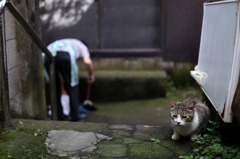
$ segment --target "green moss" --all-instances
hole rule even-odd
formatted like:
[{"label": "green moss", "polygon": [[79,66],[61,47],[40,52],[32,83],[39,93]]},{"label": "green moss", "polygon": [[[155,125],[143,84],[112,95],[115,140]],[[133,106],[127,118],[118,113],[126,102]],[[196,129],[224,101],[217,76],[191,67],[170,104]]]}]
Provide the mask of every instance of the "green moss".
[{"label": "green moss", "polygon": [[158,144],[152,143],[146,143],[142,144],[135,144],[131,145],[131,149],[130,150],[131,156],[133,156],[135,158],[149,158],[147,159],[156,158],[160,158],[169,159],[176,158],[173,152],[172,152],[166,148],[165,148]]},{"label": "green moss", "polygon": [[[162,61],[162,58],[94,58],[93,60],[94,66],[96,69],[101,70],[161,70],[165,68],[167,63],[167,62]],[[84,65],[83,65],[81,60],[79,60],[78,63],[80,67],[80,69],[85,69]]]},{"label": "green moss", "polygon": [[[120,70],[113,70],[109,71],[105,70],[98,71],[100,70],[96,70],[94,73],[96,78],[115,78],[113,79],[120,78],[166,78],[166,73],[163,71],[134,71],[130,70],[126,71]],[[87,72],[85,71],[80,71],[79,74],[80,77],[87,77]]]},{"label": "green moss", "polygon": [[11,133],[6,131],[1,131],[0,129],[0,144],[2,142],[6,142],[15,138],[15,135]]},{"label": "green moss", "polygon": [[197,84],[195,80],[191,77],[190,72],[192,69],[193,71],[196,64],[188,63],[184,63],[182,64],[180,65],[182,66],[176,66],[176,68],[168,70],[168,74],[171,78],[170,79],[172,83],[173,81],[174,86],[177,88],[182,88],[190,86],[197,86]]},{"label": "green moss", "polygon": [[0,151],[0,159],[4,159],[11,158],[13,157],[12,153],[8,151],[9,152],[4,152]]},{"label": "green moss", "polygon": [[179,87],[182,88],[180,87],[185,87],[185,86],[194,84],[195,81],[194,80],[190,75],[190,70],[192,69],[184,68],[182,69],[177,69],[173,70],[172,79],[175,86],[179,88]]},{"label": "green moss", "polygon": [[[123,143],[122,139],[118,139],[114,138],[111,140],[105,140],[101,141],[101,144],[122,144]],[[110,135],[109,134],[109,136],[110,136]]]},{"label": "green moss", "polygon": [[[111,124],[124,124],[128,123],[128,125],[137,125],[135,124],[142,125],[144,124],[149,125],[159,125],[163,124],[168,123],[169,115],[167,112],[169,111],[169,102],[167,99],[161,98],[155,98],[157,99],[139,100],[134,100],[121,102],[101,103],[96,103],[96,105],[99,109],[99,111],[94,112],[88,117],[88,121],[95,122],[107,122]],[[163,119],[164,120],[159,120],[159,119]]]},{"label": "green moss", "polygon": [[162,145],[173,151],[179,155],[186,155],[190,154],[186,152],[191,152],[192,143],[190,139],[191,138],[186,138],[186,140],[182,140],[184,139],[178,141],[170,140],[172,139],[163,141],[162,140],[161,145]]},{"label": "green moss", "polygon": [[140,140],[131,138],[125,138],[123,141],[124,144],[134,144],[141,143],[144,141]]},{"label": "green moss", "polygon": [[22,130],[20,131],[28,131],[33,132],[39,129],[40,129],[42,133],[47,132],[51,130],[73,130],[83,132],[83,131],[88,132],[92,131],[93,132],[99,132],[99,131],[103,132],[107,131],[107,127],[106,124],[85,123],[81,122],[72,122],[64,121],[66,122],[60,121],[56,121],[50,120],[52,121],[42,120],[33,120],[27,119],[29,120],[23,119],[12,119],[12,124],[13,126],[18,128]]},{"label": "green moss", "polygon": [[[94,101],[100,101],[102,102],[107,101],[116,101],[134,99],[143,99],[159,97],[164,97],[166,93],[166,84],[167,78],[165,73],[161,71],[96,71],[95,74],[96,81],[92,86],[91,95],[91,99],[94,99]],[[80,76],[80,98],[83,102],[86,96],[86,91],[87,89],[86,78],[84,74]]]},{"label": "green moss", "polygon": [[22,129],[8,129],[7,131],[11,139],[11,140],[6,141],[4,142],[0,142],[0,158],[11,158],[15,159],[24,158],[39,158],[40,155],[44,158],[55,159],[61,158],[61,157],[50,155],[47,150],[44,143],[45,143],[46,137],[44,136],[34,136],[34,135],[33,131],[26,130]]},{"label": "green moss", "polygon": [[23,115],[18,113],[13,110],[11,110],[11,118],[25,118],[27,117]]},{"label": "green moss", "polygon": [[100,156],[109,157],[125,157],[126,155],[127,150],[126,146],[119,144],[106,144],[108,145],[103,144],[99,144],[96,153],[102,155]]}]

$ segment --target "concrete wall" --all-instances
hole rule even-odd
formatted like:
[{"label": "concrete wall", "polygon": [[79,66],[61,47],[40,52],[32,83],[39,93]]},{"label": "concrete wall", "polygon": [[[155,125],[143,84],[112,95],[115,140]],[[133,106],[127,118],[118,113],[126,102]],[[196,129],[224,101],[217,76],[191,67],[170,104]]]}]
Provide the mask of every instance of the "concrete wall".
[{"label": "concrete wall", "polygon": [[[34,43],[28,34],[20,25],[15,19],[7,8],[5,11],[5,19],[7,54],[7,64],[9,84],[9,89],[10,107],[12,111],[24,116],[33,118],[42,119],[46,118],[46,110],[43,72],[42,71],[41,51],[39,49]],[[15,5],[18,10],[37,33],[40,33],[40,24],[38,6],[38,0],[12,0],[11,2]]]}]

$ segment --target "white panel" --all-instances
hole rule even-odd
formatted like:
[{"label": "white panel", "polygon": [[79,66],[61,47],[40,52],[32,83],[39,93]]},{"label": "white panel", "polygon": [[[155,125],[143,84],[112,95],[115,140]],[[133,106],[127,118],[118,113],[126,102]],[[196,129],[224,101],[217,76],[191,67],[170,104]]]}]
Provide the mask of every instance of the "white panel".
[{"label": "white panel", "polygon": [[[200,46],[198,66],[195,70],[205,75],[204,79],[200,78],[202,82],[201,84],[202,88],[213,104],[219,113],[223,113],[228,96],[229,87],[231,76],[234,53],[237,28],[238,10],[238,1],[234,0],[235,1],[226,1],[211,3],[204,3],[204,13],[202,31],[201,41]],[[196,75],[195,77],[199,79]]]}]

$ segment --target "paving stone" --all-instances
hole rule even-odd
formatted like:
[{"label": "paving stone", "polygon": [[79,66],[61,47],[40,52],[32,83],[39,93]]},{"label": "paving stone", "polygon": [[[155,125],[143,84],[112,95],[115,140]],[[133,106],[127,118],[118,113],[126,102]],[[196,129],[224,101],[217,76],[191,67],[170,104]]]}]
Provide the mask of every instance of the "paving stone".
[{"label": "paving stone", "polygon": [[101,140],[111,140],[112,138],[105,135],[103,135],[98,133],[94,135],[97,137],[99,143]]},{"label": "paving stone", "polygon": [[163,134],[160,132],[162,132],[162,128],[161,126],[157,126],[143,125],[138,125],[137,124],[136,129],[134,133],[134,138],[144,139],[148,139],[151,140],[149,139],[154,138],[163,139],[164,138]]},{"label": "paving stone", "polygon": [[193,145],[192,145],[193,143],[190,138],[184,138],[186,139],[182,139],[177,141],[171,139],[162,141],[161,144],[162,146],[166,147],[171,150],[173,151],[180,156],[181,154],[181,156],[185,155],[189,155],[191,153],[191,149]]},{"label": "paving stone", "polygon": [[46,140],[46,145],[51,154],[57,155],[60,156],[68,156],[74,154],[75,154],[82,149],[86,149],[86,148],[94,146],[95,143],[96,145],[97,139],[93,132],[78,132],[70,130],[53,130],[49,132],[48,137]]},{"label": "paving stone", "polygon": [[114,138],[128,138],[132,136],[131,132],[127,131],[117,130],[111,130],[111,136]]},{"label": "paving stone", "polygon": [[70,159],[80,159],[80,157],[70,157]]},{"label": "paving stone", "polygon": [[98,149],[96,151],[97,154],[99,154],[104,157],[125,157],[127,152],[127,147],[125,145],[119,144],[100,144],[98,147]]},{"label": "paving stone", "polygon": [[112,139],[107,136],[100,134],[96,134],[96,135],[92,132],[80,132],[69,130],[53,130],[48,133],[48,137],[45,142],[48,149],[51,154],[61,156],[70,156],[75,157],[75,155],[81,153],[79,152],[84,152],[81,154],[85,154],[89,155],[92,152],[97,148],[95,145],[102,140],[107,139],[109,140]]},{"label": "paving stone", "polygon": [[138,139],[130,138],[124,138],[123,141],[124,144],[132,144],[143,143],[143,141],[139,139],[138,141]]},{"label": "paving stone", "polygon": [[133,130],[133,127],[129,125],[120,125],[114,124],[116,125],[111,125],[110,124],[109,129],[120,130],[126,130],[130,131]]},{"label": "paving stone", "polygon": [[[12,122],[15,127],[23,130],[32,131],[38,128],[45,132],[49,131],[46,141],[47,148],[51,154],[47,154],[50,156],[54,155],[65,156],[72,159],[111,159],[115,158],[122,159],[157,159],[161,158],[166,159],[178,158],[179,155],[187,155],[191,152],[192,142],[189,140],[184,138],[178,141],[171,140],[172,130],[170,127],[166,127],[146,125],[129,126],[127,125],[111,125],[100,123],[66,122],[47,121],[25,120],[26,119],[16,120],[13,119]],[[151,141],[151,138],[161,139],[159,143],[155,143]],[[54,130],[50,131],[51,128],[57,128],[60,130]]]},{"label": "paving stone", "polygon": [[178,157],[173,153],[175,152],[172,152],[166,148],[162,147],[160,144],[150,143],[143,143],[141,144],[134,144],[130,145],[130,154],[132,158],[141,159],[172,159]]}]

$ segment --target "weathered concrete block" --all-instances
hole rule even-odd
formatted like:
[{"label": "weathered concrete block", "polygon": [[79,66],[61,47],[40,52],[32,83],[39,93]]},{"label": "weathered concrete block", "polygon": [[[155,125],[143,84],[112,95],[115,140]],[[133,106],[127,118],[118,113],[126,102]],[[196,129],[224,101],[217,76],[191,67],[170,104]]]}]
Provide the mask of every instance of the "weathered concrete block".
[{"label": "weathered concrete block", "polygon": [[148,139],[152,138],[163,139],[164,137],[162,133],[161,132],[162,127],[161,126],[157,126],[143,125],[136,125],[136,131],[134,133],[134,138],[141,139]]},{"label": "weathered concrete block", "polygon": [[21,103],[21,94],[17,94],[17,95],[11,98],[10,103],[10,109],[13,110],[14,110],[14,112],[18,114],[22,114],[22,107],[18,105],[20,104],[18,103]]},{"label": "weathered concrete block", "polygon": [[[164,61],[161,57],[156,57],[158,58],[93,58],[92,61],[93,61],[94,67],[97,70],[129,70],[153,70],[157,71],[160,70],[164,70],[175,67],[173,62],[168,62]],[[79,60],[78,63],[80,69],[85,69],[85,66],[83,65],[81,60]]]},{"label": "weathered concrete block", "polygon": [[[30,117],[40,119],[46,119],[46,107],[44,85],[44,81],[42,69],[42,61],[41,52],[29,35],[24,29],[9,12],[10,11],[6,9],[5,19],[7,48],[6,47],[7,55],[8,71],[10,104],[14,105],[10,107],[16,112],[21,114],[18,115],[26,115],[26,117]],[[20,13],[22,14],[25,20],[26,20],[36,33],[40,33],[40,24],[39,5],[39,1],[35,0],[13,0],[12,2]],[[18,102],[13,98],[18,94]]]},{"label": "weathered concrete block", "polygon": [[176,158],[175,153],[166,148],[161,146],[161,145],[156,144],[152,143],[144,143],[142,144],[132,144],[131,146],[130,153],[132,158],[139,158],[154,159],[158,158],[169,159]]},{"label": "weathered concrete block", "polygon": [[[167,77],[165,72],[161,71],[95,71],[95,76],[96,80],[92,87],[91,94],[91,98],[95,101],[114,101],[134,99],[143,99],[159,97],[164,97],[166,92],[166,87]],[[80,100],[84,100],[86,96],[87,85],[86,82],[86,73],[80,73]]]},{"label": "weathered concrete block", "polygon": [[5,11],[5,20],[6,18],[5,22],[6,36],[6,40],[10,40],[15,38],[16,37],[16,33],[15,33],[16,31],[15,24],[16,26],[15,22],[16,22],[14,18],[11,14],[7,8]]},{"label": "weathered concrete block", "polygon": [[12,69],[12,68],[17,66],[18,64],[18,54],[16,46],[16,40],[14,39],[10,40],[8,40],[6,44],[6,49],[8,54],[7,61],[8,67],[7,65],[8,69],[8,70]]},{"label": "weathered concrete block", "polygon": [[98,150],[97,148],[96,153],[102,155],[104,157],[112,158],[121,157],[126,157],[127,149],[128,148],[124,145],[120,144],[101,144],[98,146]]},{"label": "weathered concrete block", "polygon": [[16,66],[15,68],[9,71],[8,74],[9,80],[8,78],[9,82],[8,80],[9,84],[9,97],[10,99],[14,97],[14,96],[20,92],[19,81],[19,74],[18,69]]}]

